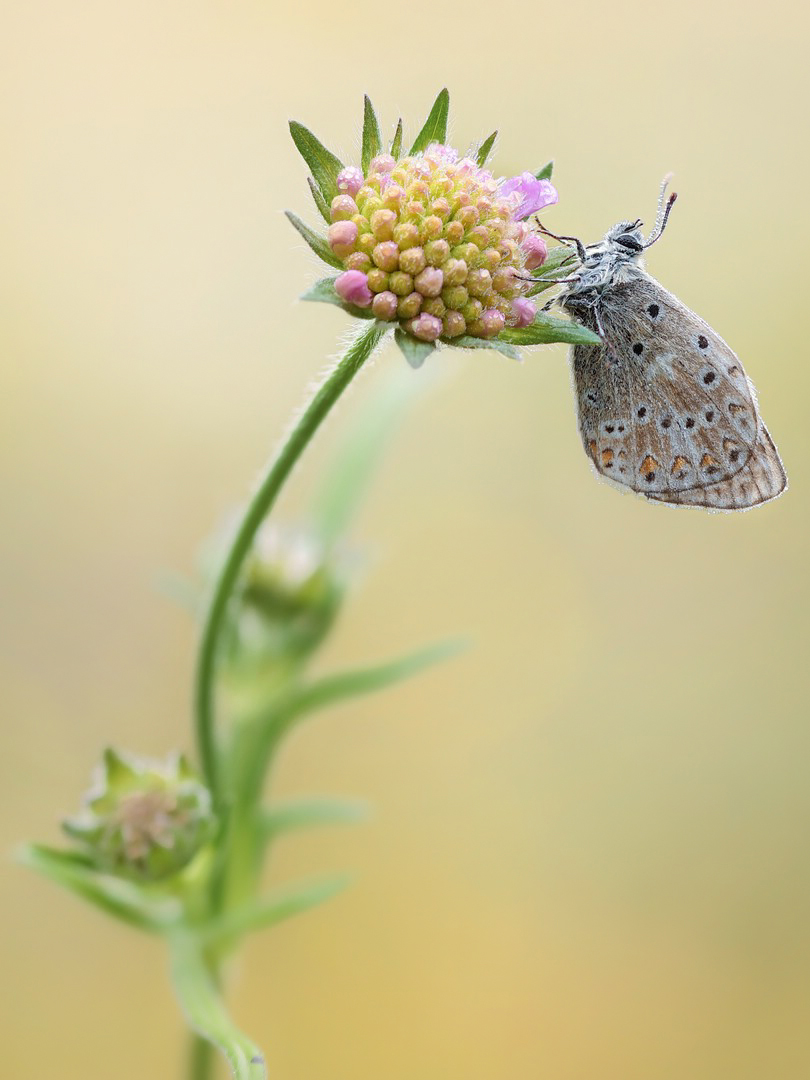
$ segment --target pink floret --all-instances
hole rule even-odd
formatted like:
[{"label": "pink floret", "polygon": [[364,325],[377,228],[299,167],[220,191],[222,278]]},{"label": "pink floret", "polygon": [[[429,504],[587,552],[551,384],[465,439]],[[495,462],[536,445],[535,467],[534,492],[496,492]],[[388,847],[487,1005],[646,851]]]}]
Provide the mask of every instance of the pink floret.
[{"label": "pink floret", "polygon": [[558,193],[549,180],[539,180],[530,172],[526,171],[519,175],[503,182],[498,189],[501,196],[514,194],[519,197],[514,214],[515,220],[522,220],[547,206],[554,204],[558,201]]},{"label": "pink floret", "polygon": [[349,270],[339,275],[335,281],[335,290],[343,300],[356,306],[365,308],[372,304],[372,294],[368,287],[366,274],[356,270]]}]

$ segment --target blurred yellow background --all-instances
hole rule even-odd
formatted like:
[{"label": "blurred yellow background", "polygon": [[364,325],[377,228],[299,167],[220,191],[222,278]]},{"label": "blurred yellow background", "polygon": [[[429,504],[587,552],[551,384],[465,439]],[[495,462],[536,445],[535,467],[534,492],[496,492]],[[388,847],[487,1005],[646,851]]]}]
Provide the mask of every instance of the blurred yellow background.
[{"label": "blurred yellow background", "polygon": [[[412,137],[441,85],[451,88],[451,134],[461,148],[499,127],[495,170],[506,175],[555,159],[560,201],[545,222],[593,241],[621,217],[652,218],[660,178],[671,168],[681,197],[649,269],[733,344],[751,374],[792,483],[784,499],[747,514],[720,516],[650,505],[597,483],[579,444],[564,346],[532,352],[521,366],[493,353],[442,352],[430,362],[448,373],[409,415],[380,467],[353,536],[370,554],[370,567],[322,661],[322,669],[377,660],[448,634],[472,637],[472,650],[404,687],[326,715],[293,739],[280,764],[277,790],[368,796],[376,810],[369,825],[291,838],[279,851],[272,881],[348,867],[356,883],[332,904],[252,941],[232,985],[235,1017],[266,1049],[277,1080],[764,1080],[799,1080],[810,1075],[810,897],[808,751],[808,274],[807,5],[648,2],[355,5],[31,0],[6,7],[0,62],[3,150],[0,345],[2,352],[2,850],[27,837],[56,842],[58,817],[74,809],[104,743],[155,754],[188,744],[193,627],[154,585],[164,567],[189,572],[196,545],[246,489],[349,322],[340,310],[295,302],[319,270],[280,212],[288,206],[314,223],[303,165],[286,132],[290,116],[305,123],[347,160],[358,160],[362,92],[370,92],[388,134],[401,113]],[[186,1050],[181,1021],[166,984],[163,951],[6,860],[3,865],[1,1076],[177,1080]],[[403,358],[390,346],[350,396],[298,472],[281,510],[288,521],[300,516],[341,433]]]}]

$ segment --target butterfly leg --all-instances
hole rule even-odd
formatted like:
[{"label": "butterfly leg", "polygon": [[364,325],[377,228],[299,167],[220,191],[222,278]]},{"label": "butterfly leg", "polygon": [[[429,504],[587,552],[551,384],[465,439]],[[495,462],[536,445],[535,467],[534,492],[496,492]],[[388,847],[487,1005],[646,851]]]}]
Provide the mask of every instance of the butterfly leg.
[{"label": "butterfly leg", "polygon": [[538,217],[534,218],[539,231],[544,234],[561,242],[574,244],[580,261],[584,262],[586,257],[586,252],[585,247],[581,240],[575,237],[558,235],[545,228],[540,221]]}]

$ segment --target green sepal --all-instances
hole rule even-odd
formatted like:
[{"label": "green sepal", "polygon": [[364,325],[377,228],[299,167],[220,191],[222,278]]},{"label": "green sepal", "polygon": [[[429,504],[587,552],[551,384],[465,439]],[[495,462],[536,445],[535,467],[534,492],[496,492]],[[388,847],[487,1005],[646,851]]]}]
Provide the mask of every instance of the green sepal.
[{"label": "green sepal", "polygon": [[362,136],[361,165],[364,176],[368,173],[369,165],[372,159],[380,153],[382,143],[379,125],[373,106],[369,97],[364,95],[364,116]]},{"label": "green sepal", "polygon": [[325,237],[315,232],[291,211],[285,211],[287,218],[308,244],[314,253],[326,263],[338,269],[343,270],[343,263],[332,251]]},{"label": "green sepal", "polygon": [[339,193],[337,185],[337,175],[344,167],[342,162],[317,139],[306,127],[295,121],[290,121],[289,127],[294,143],[309,167],[315,181],[326,203],[331,204],[332,199]]},{"label": "green sepal", "polygon": [[478,166],[483,168],[493,148],[498,132],[496,130],[481,144],[477,151],[476,160]]},{"label": "green sepal", "polygon": [[135,884],[94,870],[92,860],[82,853],[62,851],[38,844],[29,844],[18,852],[18,861],[78,895],[100,909],[126,923],[139,929],[160,933],[176,923],[183,913],[179,902],[173,899],[156,900]]},{"label": "green sepal", "polygon": [[559,342],[588,345],[601,345],[601,340],[595,333],[575,322],[554,317],[544,312],[538,312],[533,323],[527,327],[507,328],[501,332],[501,337],[509,342],[520,346]]},{"label": "green sepal", "polygon": [[521,360],[521,355],[515,347],[502,339],[502,335],[496,338],[487,339],[475,337],[470,335],[464,335],[447,342],[455,346],[471,349],[489,349],[497,351],[514,360]]},{"label": "green sepal", "polygon": [[331,223],[331,217],[329,208],[320,190],[312,177],[307,177],[307,181],[314,201],[319,212],[324,220],[327,224]]},{"label": "green sepal", "polygon": [[537,180],[550,180],[553,172],[554,161],[552,159],[535,174]]},{"label": "green sepal", "polygon": [[401,117],[398,121],[394,136],[392,140],[390,151],[391,155],[396,159],[398,159],[401,153],[403,136],[403,123]]},{"label": "green sepal", "polygon": [[334,286],[335,277],[328,277],[319,280],[299,298],[304,301],[321,302],[332,304],[341,308],[352,316],[365,319],[375,319],[371,308],[361,308],[346,302],[337,293]]},{"label": "green sepal", "polygon": [[446,139],[449,110],[449,91],[445,88],[440,91],[433,105],[423,127],[417,136],[409,152],[413,154],[423,151],[432,143],[444,143]]},{"label": "green sepal", "polygon": [[577,269],[579,262],[577,254],[572,248],[562,245],[552,249],[549,253],[546,261],[532,272],[532,276],[536,279],[537,284],[531,286],[525,295],[529,297],[536,295],[554,286],[560,276],[564,277],[571,271]]},{"label": "green sepal", "polygon": [[415,369],[421,367],[429,354],[434,351],[436,347],[434,343],[421,341],[397,327],[394,335],[396,343],[410,366]]},{"label": "green sepal", "polygon": [[246,904],[231,911],[208,924],[203,931],[205,942],[210,945],[226,946],[237,941],[247,933],[268,928],[286,919],[310,910],[332,898],[347,887],[349,879],[345,874],[286,888],[268,896]]},{"label": "green sepal", "polygon": [[275,838],[281,834],[302,829],[332,825],[354,824],[368,819],[369,808],[367,803],[356,800],[320,797],[292,798],[275,803],[263,815],[261,825],[266,838]]}]

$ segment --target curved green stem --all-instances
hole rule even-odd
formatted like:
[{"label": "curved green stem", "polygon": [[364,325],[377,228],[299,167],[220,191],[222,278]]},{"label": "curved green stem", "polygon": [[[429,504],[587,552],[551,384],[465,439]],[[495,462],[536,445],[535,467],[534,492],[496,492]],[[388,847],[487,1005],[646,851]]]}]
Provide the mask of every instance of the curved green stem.
[{"label": "curved green stem", "polygon": [[245,559],[256,535],[298,459],[328,413],[386,333],[388,325],[374,322],[356,338],[316,390],[309,403],[274,456],[250,501],[219,572],[204,619],[197,659],[194,690],[196,736],[204,776],[212,792],[215,805],[219,805],[221,796],[216,749],[214,706],[214,678],[219,643],[231,597]]}]

